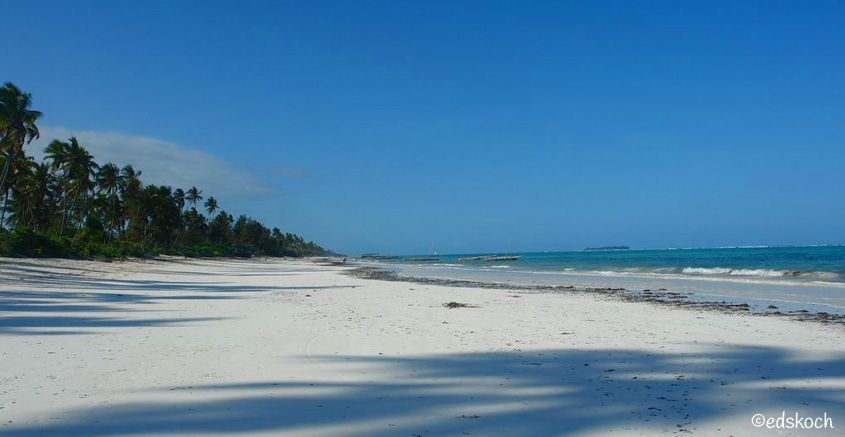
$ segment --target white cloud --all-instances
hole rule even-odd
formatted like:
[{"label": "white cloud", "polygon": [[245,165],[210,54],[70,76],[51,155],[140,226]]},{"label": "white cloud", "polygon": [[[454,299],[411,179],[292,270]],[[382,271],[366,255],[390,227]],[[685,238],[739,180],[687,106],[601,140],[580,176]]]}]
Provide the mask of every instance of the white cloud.
[{"label": "white cloud", "polygon": [[162,184],[186,189],[192,186],[198,187],[207,195],[212,195],[219,198],[238,199],[265,194],[276,190],[245,172],[237,169],[219,158],[200,150],[192,149],[158,139],[109,131],[74,130],[61,127],[39,126],[41,137],[26,148],[28,154],[40,160],[47,144],[54,139],[65,140],[74,135],[91,154],[99,164],[112,162],[121,167],[128,164],[143,172],[141,178],[145,183]]}]

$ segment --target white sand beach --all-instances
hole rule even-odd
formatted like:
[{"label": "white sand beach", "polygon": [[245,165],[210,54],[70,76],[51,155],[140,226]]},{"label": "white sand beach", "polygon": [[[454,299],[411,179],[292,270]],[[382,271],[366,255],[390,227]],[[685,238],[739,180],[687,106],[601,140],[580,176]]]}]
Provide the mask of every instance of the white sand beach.
[{"label": "white sand beach", "polygon": [[[159,260],[104,263],[91,261],[2,259],[0,271],[0,435],[54,434],[58,435],[254,433],[308,435],[643,435],[692,433],[706,435],[839,435],[845,427],[845,356],[843,326],[625,302],[590,294],[534,292],[463,288],[363,279],[342,274],[347,268],[279,260]],[[834,430],[773,430],[751,426],[752,415],[778,416],[782,413],[831,417]],[[450,300],[474,306],[467,308],[443,308]]]}]

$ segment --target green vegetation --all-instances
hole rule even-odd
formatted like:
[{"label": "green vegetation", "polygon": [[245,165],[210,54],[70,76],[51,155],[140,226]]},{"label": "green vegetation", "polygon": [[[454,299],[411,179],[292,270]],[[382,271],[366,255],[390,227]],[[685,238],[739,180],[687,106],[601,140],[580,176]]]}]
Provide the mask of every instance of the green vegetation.
[{"label": "green vegetation", "polygon": [[[0,89],[0,197],[0,256],[109,258],[163,254],[194,256],[311,256],[331,253],[312,242],[307,242],[297,235],[269,229],[254,219],[241,215],[236,219],[221,208],[213,196],[204,197],[201,190],[191,186],[187,191],[159,185],[145,185],[140,178],[141,174],[130,165],[121,168],[112,163],[99,164],[73,136],[66,141],[54,140],[46,147],[44,162],[37,162],[23,149],[40,135],[36,124],[42,113],[31,109],[32,97],[9,82]],[[196,210],[199,205],[207,215]]]}]

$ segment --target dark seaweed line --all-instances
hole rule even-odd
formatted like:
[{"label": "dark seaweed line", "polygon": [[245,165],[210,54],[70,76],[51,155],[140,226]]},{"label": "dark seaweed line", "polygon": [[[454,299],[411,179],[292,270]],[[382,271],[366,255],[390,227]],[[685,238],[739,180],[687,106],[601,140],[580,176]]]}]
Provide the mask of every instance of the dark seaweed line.
[{"label": "dark seaweed line", "polygon": [[714,311],[725,313],[770,317],[780,317],[803,322],[812,322],[845,326],[845,315],[841,315],[824,312],[810,312],[806,310],[782,312],[773,308],[765,311],[752,311],[752,307],[746,303],[731,303],[723,301],[688,301],[689,295],[660,289],[656,291],[647,289],[640,292],[628,290],[624,288],[603,288],[566,286],[538,285],[524,285],[463,280],[401,276],[392,271],[374,267],[359,267],[344,272],[349,275],[366,279],[453,287],[527,291],[532,292],[571,292],[592,293],[631,302],[644,302],[684,309]]}]

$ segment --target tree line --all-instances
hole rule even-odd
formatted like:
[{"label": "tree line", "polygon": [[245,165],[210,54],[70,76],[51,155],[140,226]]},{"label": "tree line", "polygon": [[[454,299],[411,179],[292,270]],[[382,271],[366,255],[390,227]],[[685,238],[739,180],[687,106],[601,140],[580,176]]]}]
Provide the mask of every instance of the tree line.
[{"label": "tree line", "polygon": [[129,165],[122,167],[110,162],[99,165],[76,137],[52,140],[44,151],[44,158],[40,163],[27,154],[25,148],[40,136],[37,123],[42,114],[32,108],[32,97],[10,82],[0,88],[0,194],[3,198],[0,213],[0,254],[18,256],[58,256],[113,257],[170,254],[193,256],[312,256],[330,253],[318,245],[292,233],[284,233],[277,228],[269,229],[257,220],[243,215],[236,217],[221,209],[216,198],[193,186],[185,190],[165,185],[144,184],[141,178],[142,172]]}]

